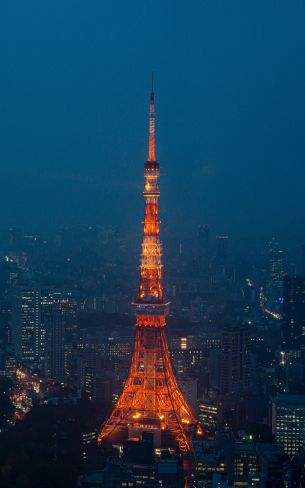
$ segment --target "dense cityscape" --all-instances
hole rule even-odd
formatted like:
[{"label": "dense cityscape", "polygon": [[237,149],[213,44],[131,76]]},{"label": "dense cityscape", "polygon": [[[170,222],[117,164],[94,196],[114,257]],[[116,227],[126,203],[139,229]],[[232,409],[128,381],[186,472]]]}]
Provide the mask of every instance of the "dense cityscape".
[{"label": "dense cityscape", "polygon": [[[128,371],[133,346],[134,318],[130,303],[138,284],[136,242],[140,242],[139,236],[122,235],[113,229],[86,226],[64,228],[47,239],[39,235],[27,235],[19,229],[11,228],[2,244],[1,273],[1,429],[0,444],[1,486],[165,486],[184,485],[180,458],[163,451],[154,459],[150,450],[123,450],[123,457],[109,447],[97,447],[98,432],[117,400]],[[164,282],[165,293],[171,302],[171,312],[166,323],[171,359],[180,389],[203,426],[204,438],[194,440],[196,486],[300,486],[304,477],[305,381],[304,370],[305,278],[301,260],[298,269],[289,269],[285,252],[273,237],[263,250],[260,263],[242,262],[232,256],[229,236],[215,234],[206,224],[199,226],[192,240],[174,243],[166,248]]]}]

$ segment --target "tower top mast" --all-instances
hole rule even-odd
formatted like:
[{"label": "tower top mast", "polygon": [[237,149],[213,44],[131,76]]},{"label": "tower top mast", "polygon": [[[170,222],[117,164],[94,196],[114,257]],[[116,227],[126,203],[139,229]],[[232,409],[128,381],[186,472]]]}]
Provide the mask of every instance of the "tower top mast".
[{"label": "tower top mast", "polygon": [[150,162],[155,162],[156,160],[155,149],[155,118],[154,97],[154,75],[152,72],[152,83],[150,97],[150,103],[149,124],[149,139],[148,160]]}]

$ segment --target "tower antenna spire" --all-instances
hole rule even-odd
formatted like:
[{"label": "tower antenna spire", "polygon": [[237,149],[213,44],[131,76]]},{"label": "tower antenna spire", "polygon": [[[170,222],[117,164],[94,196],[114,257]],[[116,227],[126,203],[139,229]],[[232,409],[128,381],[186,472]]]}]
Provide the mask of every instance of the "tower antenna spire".
[{"label": "tower antenna spire", "polygon": [[148,161],[152,162],[156,162],[155,147],[155,119],[154,98],[154,73],[152,72],[150,100],[149,126],[149,140],[148,157]]}]

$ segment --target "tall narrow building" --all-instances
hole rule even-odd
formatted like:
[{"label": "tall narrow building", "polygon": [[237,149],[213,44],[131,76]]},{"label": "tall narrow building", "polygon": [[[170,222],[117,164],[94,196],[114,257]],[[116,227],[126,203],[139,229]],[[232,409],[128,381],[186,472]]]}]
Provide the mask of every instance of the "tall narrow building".
[{"label": "tall narrow building", "polygon": [[44,371],[45,347],[45,323],[44,316],[51,306],[53,301],[52,290],[46,289],[34,284],[29,284],[17,288],[13,297],[12,316],[12,343],[16,356],[21,363],[30,368]]},{"label": "tall narrow building", "polygon": [[16,356],[20,362],[30,368],[36,369],[41,367],[43,355],[43,331],[41,317],[41,292],[38,287],[19,287],[13,297],[12,330],[12,343]]},{"label": "tall narrow building", "polygon": [[220,364],[220,390],[222,394],[241,393],[249,392],[250,380],[250,341],[249,332],[243,327],[239,325],[232,325],[224,328],[221,339]]},{"label": "tall narrow building", "polygon": [[266,286],[267,298],[270,305],[281,301],[283,293],[283,285],[284,263],[284,256],[283,252],[280,248],[278,243],[276,239],[273,237],[269,243],[268,254],[268,274]]},{"label": "tall narrow building", "polygon": [[305,276],[290,276],[286,274],[283,281],[283,329],[285,346],[287,350],[305,350]]},{"label": "tall narrow building", "polygon": [[158,214],[158,199],[160,194],[158,185],[159,167],[155,154],[155,126],[154,95],[153,88],[150,95],[149,142],[148,159],[144,166],[145,183],[144,190],[145,205],[144,220],[144,227],[140,265],[140,280],[138,294],[133,305],[136,317],[136,329],[132,359],[128,376],[122,392],[110,417],[104,425],[99,436],[99,442],[108,437],[111,443],[125,437],[141,436],[143,430],[153,433],[155,446],[159,447],[168,441],[174,441],[179,450],[185,454],[191,451],[190,435],[196,429],[196,421],[178,386],[172,368],[165,331],[166,317],[169,311],[169,303],[164,300],[162,281],[162,265],[161,260],[162,250],[160,238],[160,226]]}]

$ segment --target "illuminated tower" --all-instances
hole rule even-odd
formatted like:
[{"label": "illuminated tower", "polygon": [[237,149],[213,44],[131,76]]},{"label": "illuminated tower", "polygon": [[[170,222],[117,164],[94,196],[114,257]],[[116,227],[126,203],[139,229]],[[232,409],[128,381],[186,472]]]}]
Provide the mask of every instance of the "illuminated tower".
[{"label": "illuminated tower", "polygon": [[153,87],[150,96],[149,139],[148,159],[144,166],[145,185],[144,190],[145,205],[143,243],[140,261],[140,281],[138,295],[133,304],[136,316],[136,330],[134,342],[134,348],[129,373],[122,392],[110,417],[103,426],[99,436],[100,443],[104,438],[116,438],[116,432],[127,434],[148,430],[174,438],[177,446],[182,453],[187,453],[191,451],[190,434],[195,431],[196,421],[177,384],[171,364],[165,331],[166,317],[169,311],[169,303],[164,300],[162,282],[162,265],[161,261],[162,249],[160,238],[160,229],[158,213],[158,199],[160,194],[158,185],[159,167],[155,155],[155,129],[154,95]]}]

